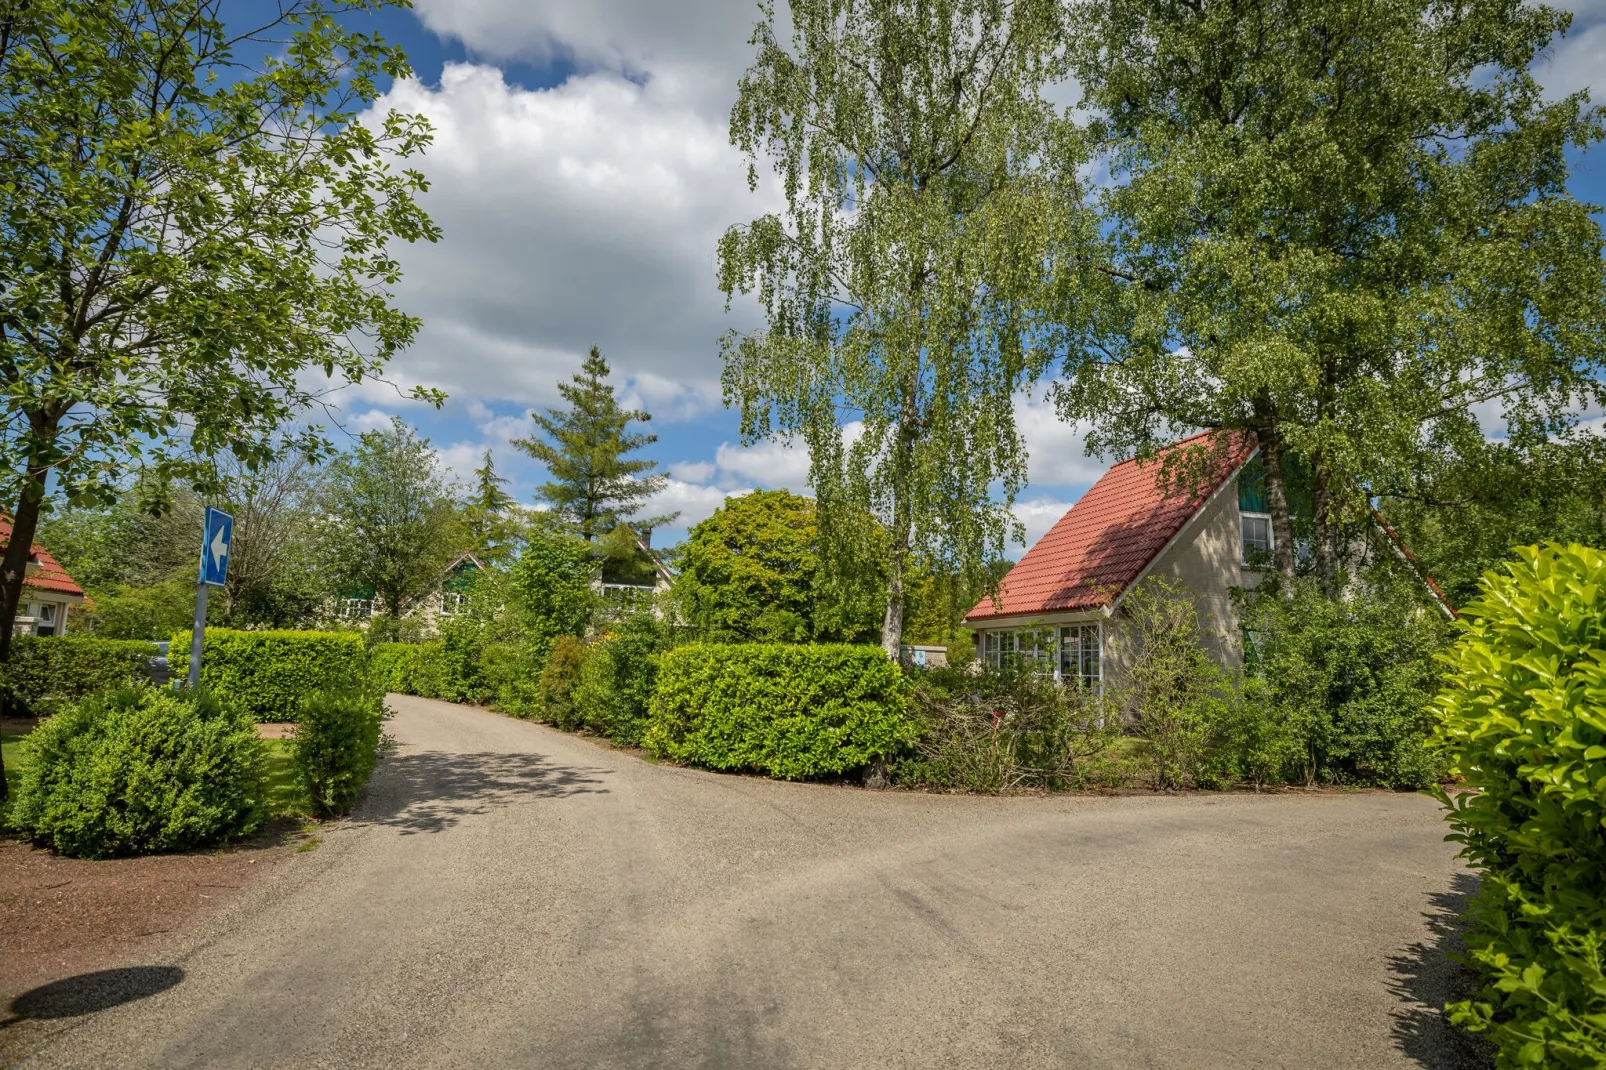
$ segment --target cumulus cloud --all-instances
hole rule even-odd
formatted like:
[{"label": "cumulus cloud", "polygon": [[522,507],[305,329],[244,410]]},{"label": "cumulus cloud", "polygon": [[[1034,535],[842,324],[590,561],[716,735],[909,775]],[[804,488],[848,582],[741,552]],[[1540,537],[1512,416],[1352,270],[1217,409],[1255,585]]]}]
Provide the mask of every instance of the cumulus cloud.
[{"label": "cumulus cloud", "polygon": [[718,403],[718,337],[727,329],[756,323],[753,307],[744,304],[728,316],[714,281],[714,245],[726,226],[766,211],[768,201],[748,194],[743,161],[727,141],[723,120],[702,114],[651,80],[644,85],[607,70],[574,77],[554,88],[532,91],[508,84],[495,66],[448,64],[435,88],[413,80],[398,82],[374,107],[423,113],[435,127],[435,143],[418,165],[432,183],[422,202],[445,233],[441,243],[400,249],[404,277],[397,289],[398,303],[425,323],[417,343],[395,361],[391,373],[403,386],[425,383],[468,398],[494,398],[526,405],[554,403],[557,382],[574,373],[592,343],[601,346],[626,390],[668,415],[690,417]]},{"label": "cumulus cloud", "polygon": [[[1536,63],[1534,73],[1545,89],[1548,97],[1555,99],[1583,89],[1591,89],[1606,69],[1606,4],[1596,0],[1586,0],[1580,3],[1562,3],[1557,6],[1573,11],[1575,21],[1567,36],[1554,43],[1547,56]],[[1598,103],[1601,94],[1592,93]]]},{"label": "cumulus cloud", "polygon": [[1029,500],[1016,503],[1013,510],[1014,516],[1025,527],[1026,541],[1025,547],[1011,545],[1011,556],[1017,557],[1042,537],[1072,506],[1074,502],[1048,497],[1035,497]]},{"label": "cumulus cloud", "polygon": [[643,515],[680,514],[674,524],[677,529],[686,529],[713,514],[726,499],[751,492],[752,487],[731,489],[705,485],[671,477],[661,491],[649,498],[643,508]]},{"label": "cumulus cloud", "polygon": [[1015,419],[1028,453],[1028,483],[1040,486],[1086,486],[1097,480],[1109,466],[1106,462],[1086,455],[1086,427],[1061,420],[1051,402],[1039,393],[1022,393],[1015,400]]}]

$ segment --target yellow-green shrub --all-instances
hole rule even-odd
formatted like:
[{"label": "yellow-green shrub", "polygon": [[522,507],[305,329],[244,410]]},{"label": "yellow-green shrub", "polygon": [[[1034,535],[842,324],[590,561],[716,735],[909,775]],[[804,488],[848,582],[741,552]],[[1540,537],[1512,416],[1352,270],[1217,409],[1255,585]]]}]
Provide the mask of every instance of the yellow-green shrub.
[{"label": "yellow-green shrub", "polygon": [[[205,633],[201,669],[201,686],[225,704],[242,710],[259,721],[294,721],[303,696],[315,691],[351,689],[362,685],[367,661],[361,636],[353,632],[309,631],[246,631],[208,627]],[[186,632],[173,636],[170,657],[174,679],[183,679],[187,672],[191,634]]]},{"label": "yellow-green shrub", "polygon": [[717,644],[698,643],[660,654],[658,677],[643,746],[673,761],[725,770],[751,770],[787,779],[841,774],[896,755],[912,744],[918,732],[905,715],[909,699],[902,673],[878,647],[843,645]]},{"label": "yellow-green shrub", "polygon": [[1490,1030],[1498,1045],[1500,1066],[1606,1067],[1606,732],[1606,554],[1580,545],[1525,548],[1504,575],[1487,573],[1480,598],[1466,609],[1463,636],[1448,660],[1454,671],[1435,703],[1442,719],[1437,732],[1473,792],[1445,799],[1465,857],[1482,870],[1482,882],[1469,913],[1473,926],[1466,938],[1472,960],[1487,981],[1479,998],[1451,1007],[1456,1020],[1476,1030]]},{"label": "yellow-green shrub", "polygon": [[372,684],[380,693],[389,692],[432,698],[441,698],[443,693],[443,668],[440,642],[418,643],[378,643],[368,653],[368,670]]}]

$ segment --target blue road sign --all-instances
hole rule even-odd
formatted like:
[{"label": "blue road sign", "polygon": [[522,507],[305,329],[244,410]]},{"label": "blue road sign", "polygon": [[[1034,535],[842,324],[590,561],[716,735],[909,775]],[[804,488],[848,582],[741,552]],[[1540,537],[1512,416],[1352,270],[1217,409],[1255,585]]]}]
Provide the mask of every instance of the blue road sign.
[{"label": "blue road sign", "polygon": [[207,507],[205,515],[205,528],[200,567],[200,583],[211,586],[224,586],[226,577],[229,548],[232,537],[233,516],[215,508]]}]

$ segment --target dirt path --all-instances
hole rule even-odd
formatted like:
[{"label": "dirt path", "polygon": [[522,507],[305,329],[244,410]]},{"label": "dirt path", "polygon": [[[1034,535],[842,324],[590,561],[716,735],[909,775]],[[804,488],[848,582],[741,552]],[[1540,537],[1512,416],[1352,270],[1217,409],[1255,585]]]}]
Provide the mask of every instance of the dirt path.
[{"label": "dirt path", "polygon": [[96,981],[114,1007],[71,1019],[29,1065],[88,1067],[784,1067],[788,1066],[1077,1067],[1456,1067],[1458,1050],[1434,1009],[1448,981],[1440,930],[1469,887],[1430,799],[1394,794],[978,799],[786,784],[654,766],[542,727],[428,700],[393,698],[399,751],[385,760],[358,815],[197,927],[153,949],[145,971]]}]

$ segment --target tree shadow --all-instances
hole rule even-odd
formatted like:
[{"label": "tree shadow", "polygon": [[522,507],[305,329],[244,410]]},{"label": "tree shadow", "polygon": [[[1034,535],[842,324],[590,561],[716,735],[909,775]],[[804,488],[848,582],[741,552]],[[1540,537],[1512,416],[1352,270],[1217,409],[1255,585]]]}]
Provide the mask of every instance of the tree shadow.
[{"label": "tree shadow", "polygon": [[579,794],[606,793],[599,775],[609,770],[558,765],[541,754],[493,752],[457,753],[429,751],[385,758],[364,801],[353,814],[355,822],[397,828],[405,835],[444,831],[467,817],[530,799],[566,797]]},{"label": "tree shadow", "polygon": [[1390,990],[1399,998],[1400,1006],[1395,1010],[1392,1032],[1399,1050],[1428,1070],[1485,1070],[1494,1066],[1494,1048],[1487,1039],[1452,1024],[1444,1010],[1446,1004],[1470,997],[1478,988],[1474,971],[1455,959],[1463,950],[1464,912],[1479,883],[1474,875],[1464,873],[1455,875],[1450,890],[1432,895],[1426,917],[1434,942],[1417,942],[1390,959]]},{"label": "tree shadow", "polygon": [[99,971],[66,978],[33,989],[14,998],[9,1005],[10,1017],[0,1021],[0,1030],[27,1020],[50,1020],[81,1016],[149,997],[179,984],[185,977],[184,969],[174,966],[138,966]]}]

